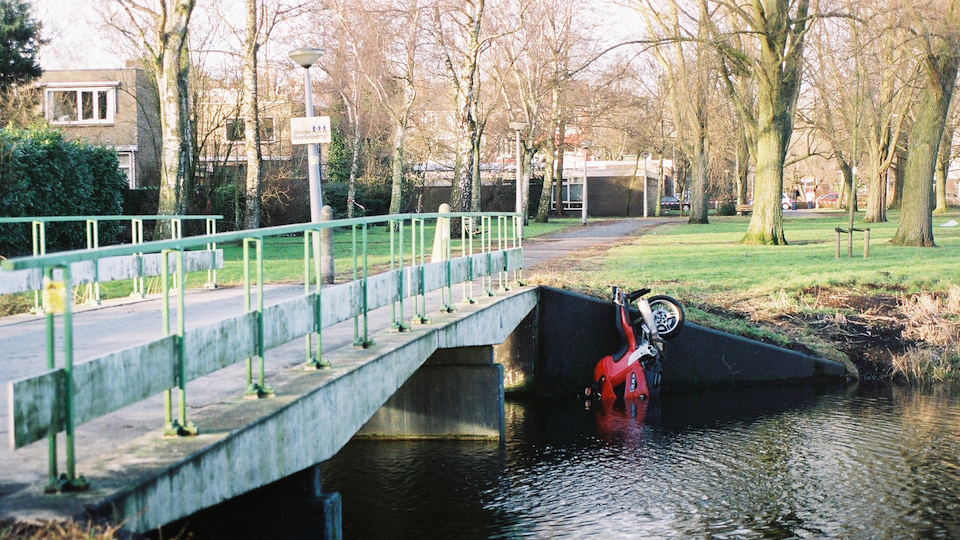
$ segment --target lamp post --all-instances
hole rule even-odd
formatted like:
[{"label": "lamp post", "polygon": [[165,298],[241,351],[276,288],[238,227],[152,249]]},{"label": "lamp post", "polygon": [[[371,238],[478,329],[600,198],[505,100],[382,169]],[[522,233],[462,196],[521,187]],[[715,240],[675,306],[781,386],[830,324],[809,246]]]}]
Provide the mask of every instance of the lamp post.
[{"label": "lamp post", "polygon": [[648,217],[648,191],[647,168],[647,160],[650,156],[650,153],[646,152],[642,152],[641,156],[643,159],[644,164],[643,169],[643,217],[646,218]]},{"label": "lamp post", "polygon": [[[320,149],[318,143],[308,144],[308,173],[311,214],[311,222],[321,222],[320,210],[323,205],[321,187],[321,177],[319,169],[320,161]],[[304,69],[305,116],[310,117],[314,116],[310,69],[325,52],[319,48],[301,48],[289,52],[288,56]]]},{"label": "lamp post", "polygon": [[521,132],[529,126],[527,122],[509,122],[509,127],[515,131],[516,135],[516,191],[515,212],[521,214],[521,221],[526,222],[526,212],[523,199],[522,178]]},{"label": "lamp post", "polygon": [[587,151],[592,146],[592,142],[589,140],[585,140],[581,143],[581,147],[584,151],[584,167],[583,174],[584,172],[582,195],[582,225],[586,225],[587,221],[588,209],[587,165]]}]

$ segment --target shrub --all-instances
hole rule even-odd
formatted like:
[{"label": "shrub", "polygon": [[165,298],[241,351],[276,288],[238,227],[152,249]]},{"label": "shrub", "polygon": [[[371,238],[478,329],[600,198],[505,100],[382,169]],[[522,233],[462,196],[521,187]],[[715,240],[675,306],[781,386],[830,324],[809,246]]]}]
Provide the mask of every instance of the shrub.
[{"label": "shrub", "polygon": [[[19,217],[105,215],[118,215],[122,213],[123,195],[127,182],[118,165],[118,157],[114,150],[85,143],[64,140],[61,133],[44,129],[20,129],[9,127],[0,131],[0,216]],[[45,229],[46,251],[77,249],[86,247],[85,223],[51,223]],[[29,224],[0,225],[0,254],[11,256],[30,254],[32,250],[31,231]],[[101,244],[112,244],[123,226],[120,222],[104,222],[99,225],[99,237]]]}]

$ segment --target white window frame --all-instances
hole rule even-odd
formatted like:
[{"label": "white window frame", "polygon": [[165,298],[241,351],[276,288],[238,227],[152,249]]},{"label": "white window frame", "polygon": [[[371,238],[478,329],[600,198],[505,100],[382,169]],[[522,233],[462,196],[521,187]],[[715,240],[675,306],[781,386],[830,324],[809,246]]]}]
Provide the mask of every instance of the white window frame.
[{"label": "white window frame", "polygon": [[[276,141],[276,122],[274,116],[265,116],[260,118],[261,143],[271,143]],[[224,140],[229,143],[239,144],[245,142],[245,129],[241,130],[242,136],[239,138],[230,138],[231,126],[237,124],[245,128],[245,119],[242,117],[233,117],[226,119],[224,125]],[[271,121],[273,129],[269,132],[272,137],[268,138],[264,136],[266,132],[264,125],[267,120]]]},{"label": "white window frame", "polygon": [[[118,158],[118,164],[121,171],[124,171],[128,180],[128,187],[131,189],[137,189],[136,172],[136,148],[126,147],[121,148],[117,148]],[[122,166],[123,157],[129,157],[129,163],[127,167]]]},{"label": "white window frame", "polygon": [[[52,125],[113,125],[117,108],[117,88],[120,82],[97,82],[95,83],[50,83],[45,86],[45,115],[48,122]],[[54,117],[54,95],[63,92],[74,93],[76,97],[76,106],[73,115],[68,119],[59,119]],[[82,96],[85,92],[92,94],[91,98],[92,118],[83,118],[82,104]],[[105,110],[101,110],[101,104],[98,98],[101,93],[105,95]]]}]

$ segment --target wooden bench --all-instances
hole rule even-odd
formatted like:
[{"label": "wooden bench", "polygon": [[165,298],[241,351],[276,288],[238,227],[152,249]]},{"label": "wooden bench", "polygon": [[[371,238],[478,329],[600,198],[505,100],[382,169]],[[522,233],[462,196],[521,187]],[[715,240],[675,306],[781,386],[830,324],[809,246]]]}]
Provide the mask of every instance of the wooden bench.
[{"label": "wooden bench", "polygon": [[738,215],[743,215],[751,213],[753,208],[753,204],[736,204],[736,211]]}]

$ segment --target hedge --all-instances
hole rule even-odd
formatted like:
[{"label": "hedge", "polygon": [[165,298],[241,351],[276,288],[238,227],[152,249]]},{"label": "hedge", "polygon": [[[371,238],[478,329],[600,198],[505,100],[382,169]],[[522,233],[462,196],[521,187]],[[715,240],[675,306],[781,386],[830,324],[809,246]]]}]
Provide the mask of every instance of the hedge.
[{"label": "hedge", "polygon": [[[44,128],[22,129],[8,127],[0,131],[0,217],[122,215],[123,194],[127,187],[126,176],[119,170],[117,153],[112,149],[64,139],[61,133]],[[45,230],[47,252],[86,248],[85,222],[72,223],[50,223]],[[32,252],[31,229],[29,224],[0,224],[0,255],[7,257],[27,255]],[[99,228],[100,244],[113,244],[123,225],[119,222],[103,222]]]}]

